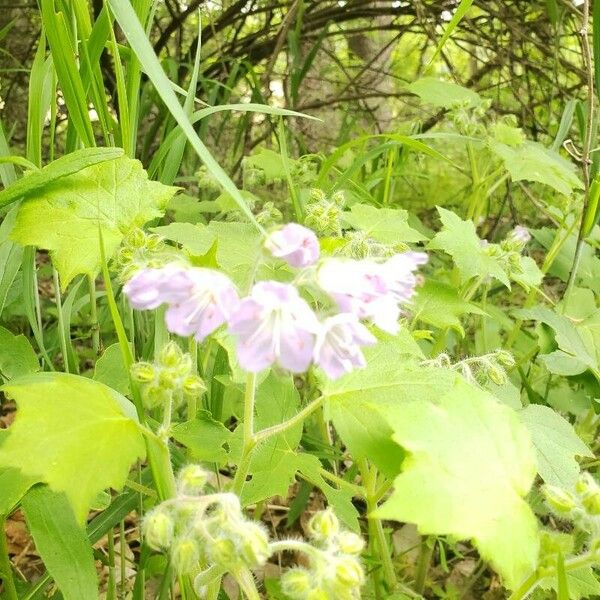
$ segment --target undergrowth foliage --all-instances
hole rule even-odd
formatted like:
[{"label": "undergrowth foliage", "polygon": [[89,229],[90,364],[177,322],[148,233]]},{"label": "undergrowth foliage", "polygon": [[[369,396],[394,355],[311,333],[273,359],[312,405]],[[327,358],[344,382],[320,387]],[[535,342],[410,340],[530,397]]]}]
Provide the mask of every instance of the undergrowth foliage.
[{"label": "undergrowth foliage", "polygon": [[[156,3],[108,0],[93,20],[84,3],[41,0],[42,30],[32,70],[26,149],[13,151],[5,122],[0,126],[0,372],[3,427],[0,431],[0,566],[2,599],[55,597],[67,600],[168,598],[325,600],[489,597],[578,599],[600,595],[600,486],[597,475],[600,334],[598,228],[600,181],[592,141],[597,130],[589,43],[590,4],[582,6],[584,65],[590,77],[588,101],[566,106],[554,139],[529,139],[513,115],[497,116],[479,93],[435,77],[422,77],[406,91],[436,111],[440,130],[354,135],[319,154],[302,152],[293,125],[310,116],[258,102],[207,106],[194,113],[203,45],[197,44],[187,90],[172,83],[149,42]],[[200,134],[209,116],[231,110],[270,120],[273,132],[229,173],[213,156]],[[43,567],[42,573],[22,570],[9,546],[11,525],[22,515]],[[152,105],[169,114],[164,132],[140,129],[142,107]],[[109,102],[98,62],[104,53],[112,60],[118,102]],[[473,2],[458,2],[431,60],[435,59]],[[160,135],[160,147],[145,165],[136,158],[139,139]],[[456,575],[470,565],[469,576],[458,584]],[[435,203],[441,185],[450,201]],[[410,201],[426,192],[426,205]]]}]

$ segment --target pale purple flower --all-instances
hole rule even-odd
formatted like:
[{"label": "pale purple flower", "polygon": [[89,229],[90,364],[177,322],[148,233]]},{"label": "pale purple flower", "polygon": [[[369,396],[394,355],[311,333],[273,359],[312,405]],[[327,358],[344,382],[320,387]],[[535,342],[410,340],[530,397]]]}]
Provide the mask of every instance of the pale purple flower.
[{"label": "pale purple flower", "polygon": [[331,379],[336,379],[355,368],[361,368],[365,366],[366,362],[360,346],[376,344],[376,339],[353,313],[340,313],[323,321],[317,337],[314,352],[314,360]]},{"label": "pale purple flower", "polygon": [[294,286],[273,281],[266,281],[255,284],[249,296],[241,300],[237,308],[229,320],[229,330],[237,339],[237,355],[241,367],[248,371],[257,372],[273,364],[277,364],[286,370],[295,373],[301,373],[307,370],[311,362],[315,343],[315,336],[319,326],[318,320],[309,305],[302,299]]},{"label": "pale purple flower", "polygon": [[223,324],[231,315],[239,303],[239,297],[235,286],[227,276],[215,270],[202,268],[191,268],[186,271],[188,282],[187,292],[184,298],[170,304],[165,316],[167,328],[170,332],[183,336],[194,335],[197,341],[201,342],[210,334]]},{"label": "pale purple flower", "polygon": [[527,244],[531,239],[531,235],[526,227],[520,226],[522,225],[518,225],[509,233],[508,238],[523,245]]},{"label": "pale purple flower", "polygon": [[144,268],[137,272],[124,284],[123,291],[133,308],[139,310],[153,310],[163,304],[167,304],[184,299],[189,293],[190,284],[185,267],[173,263],[160,268]]},{"label": "pale purple flower", "polygon": [[313,231],[303,226],[296,223],[290,223],[269,235],[265,243],[265,247],[270,251],[273,256],[283,259],[291,266],[296,268],[309,266],[313,264],[318,260],[320,252],[318,239]]},{"label": "pale purple flower", "polygon": [[395,255],[382,263],[367,259],[358,261],[353,260],[333,259],[326,262],[319,270],[318,278],[320,286],[334,299],[343,312],[352,312],[360,319],[369,319],[382,330],[395,334],[398,330],[398,321],[401,311],[399,306],[409,302],[414,294],[416,279],[414,273],[420,265],[427,263],[427,255],[423,253],[407,252]]}]

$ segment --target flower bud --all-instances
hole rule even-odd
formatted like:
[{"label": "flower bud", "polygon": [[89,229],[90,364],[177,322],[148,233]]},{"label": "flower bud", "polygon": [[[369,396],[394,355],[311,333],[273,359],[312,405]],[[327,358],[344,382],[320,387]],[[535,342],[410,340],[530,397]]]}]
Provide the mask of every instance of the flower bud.
[{"label": "flower bud", "polygon": [[183,352],[175,342],[168,342],[162,349],[159,354],[158,360],[161,365],[168,368],[175,368],[179,366],[179,364],[183,357]]},{"label": "flower bud", "polygon": [[145,245],[148,250],[150,251],[161,250],[164,242],[164,238],[157,234],[147,234],[146,236]]},{"label": "flower bud", "polygon": [[364,579],[364,573],[360,564],[356,558],[350,557],[340,557],[335,564],[335,578],[338,583],[346,587],[360,587]]},{"label": "flower bud", "polygon": [[131,365],[131,373],[132,377],[136,382],[144,384],[153,381],[156,376],[156,370],[152,364],[147,362],[138,362]]},{"label": "flower bud", "polygon": [[580,475],[578,480],[575,485],[575,491],[579,494],[584,494],[593,493],[599,490],[599,487],[597,483],[590,473],[585,472]]},{"label": "flower bud", "polygon": [[197,568],[200,558],[200,552],[198,544],[194,538],[188,537],[178,539],[174,543],[171,552],[171,556],[174,567],[178,573],[183,574],[189,573]]},{"label": "flower bud", "polygon": [[492,382],[500,386],[505,384],[507,380],[506,375],[503,369],[496,365],[490,365],[486,371],[487,375]]},{"label": "flower bud", "polygon": [[202,378],[196,375],[189,375],[183,382],[183,391],[186,396],[191,397],[198,397],[202,395],[206,390],[206,386]]},{"label": "flower bud", "polygon": [[552,509],[559,513],[567,513],[574,509],[576,505],[575,499],[571,493],[558,487],[546,485],[543,490],[547,502]]},{"label": "flower bud", "polygon": [[247,522],[244,527],[239,533],[241,540],[241,556],[248,567],[252,569],[265,564],[270,556],[269,539],[267,533],[262,526],[254,522]]},{"label": "flower bud", "polygon": [[232,493],[225,493],[221,495],[219,501],[219,505],[224,514],[231,519],[239,518],[241,511],[241,505],[238,496]]},{"label": "flower bud", "polygon": [[164,511],[159,509],[155,509],[147,514],[143,522],[143,532],[146,543],[153,549],[158,550],[167,548],[171,543],[173,539],[174,528],[174,524],[170,515]]},{"label": "flower bud", "polygon": [[306,599],[312,588],[313,577],[310,572],[305,569],[299,568],[293,568],[284,573],[281,577],[281,587],[284,595],[288,596],[294,600],[301,600]]},{"label": "flower bud", "polygon": [[600,491],[595,492],[587,495],[582,498],[582,504],[585,509],[589,515],[596,516],[600,515]]},{"label": "flower bud", "polygon": [[177,481],[177,487],[180,494],[187,495],[197,495],[203,490],[207,483],[207,472],[198,465],[191,464],[186,466],[185,466],[179,471]]},{"label": "flower bud", "polygon": [[165,403],[168,398],[168,394],[161,386],[153,384],[149,384],[144,390],[143,397],[143,402],[145,407],[149,409],[153,409]]},{"label": "flower bud", "polygon": [[329,541],[339,533],[340,528],[338,519],[331,509],[326,509],[315,514],[310,520],[308,524],[308,531],[310,536],[319,541]]},{"label": "flower bud", "polygon": [[218,537],[211,541],[208,547],[208,552],[210,557],[215,564],[228,568],[237,563],[239,559],[238,556],[238,552],[234,543],[232,540],[226,537]]},{"label": "flower bud", "polygon": [[158,376],[158,385],[162,388],[166,390],[171,390],[177,387],[177,377],[175,373],[170,369],[160,369]]},{"label": "flower bud", "polygon": [[135,228],[129,233],[124,240],[124,244],[131,247],[136,248],[140,248],[144,246],[146,242],[147,236],[143,230],[139,228]]},{"label": "flower bud", "polygon": [[502,365],[508,368],[512,368],[516,365],[516,361],[510,352],[503,350],[498,350],[496,353],[496,360]]},{"label": "flower bud", "polygon": [[365,545],[365,543],[362,537],[352,532],[346,531],[341,531],[337,538],[337,544],[340,551],[345,554],[354,555],[359,555],[362,551]]}]

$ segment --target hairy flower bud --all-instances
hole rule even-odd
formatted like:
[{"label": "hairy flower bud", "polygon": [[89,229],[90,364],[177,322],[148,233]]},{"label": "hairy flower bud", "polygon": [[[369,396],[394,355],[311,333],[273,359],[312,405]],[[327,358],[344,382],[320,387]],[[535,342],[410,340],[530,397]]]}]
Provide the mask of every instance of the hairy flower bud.
[{"label": "hairy flower bud", "polygon": [[364,573],[360,564],[356,558],[347,556],[339,558],[335,564],[335,578],[338,583],[346,587],[360,587],[364,580]]},{"label": "hairy flower bud", "polygon": [[596,516],[600,515],[600,490],[595,492],[587,495],[582,498],[582,504],[585,509],[589,515]]},{"label": "hairy flower bud", "polygon": [[146,362],[138,362],[131,365],[131,375],[134,380],[139,383],[144,384],[152,382],[156,376],[156,370],[154,366],[150,363]]},{"label": "hairy flower bud", "polygon": [[183,392],[186,396],[191,397],[198,397],[202,395],[206,390],[206,386],[202,378],[196,375],[190,375],[184,379],[182,386]]},{"label": "hairy flower bud", "polygon": [[559,513],[567,513],[574,509],[576,505],[575,499],[571,493],[558,487],[546,485],[543,490],[547,502],[552,509]]},{"label": "hairy flower bud", "polygon": [[326,509],[326,510],[318,512],[310,519],[307,527],[310,536],[317,541],[329,541],[339,533],[340,527],[338,519],[331,509]]},{"label": "hairy flower bud", "polygon": [[161,550],[167,548],[171,543],[173,539],[174,525],[172,517],[166,512],[158,508],[148,513],[143,522],[143,532],[146,544],[156,550]]},{"label": "hairy flower bud", "polygon": [[177,368],[182,360],[184,355],[180,347],[174,342],[168,342],[161,350],[158,357],[158,362],[163,366],[169,368]]},{"label": "hairy flower bud", "polygon": [[514,367],[517,363],[511,353],[505,350],[498,350],[496,353],[496,360],[503,366],[510,368]]},{"label": "hairy flower bud", "polygon": [[578,480],[575,485],[575,490],[578,494],[582,495],[596,492],[600,489],[597,483],[590,473],[584,471],[580,476]]},{"label": "hairy flower bud", "polygon": [[191,464],[185,466],[179,471],[177,479],[177,488],[180,493],[184,495],[197,495],[203,490],[207,483],[207,474],[205,470],[198,465]]},{"label": "hairy flower bud", "polygon": [[486,371],[487,375],[492,382],[500,386],[505,384],[507,380],[506,374],[505,374],[504,370],[497,365],[489,365]]},{"label": "hairy flower bud", "polygon": [[313,575],[305,569],[299,568],[293,568],[284,573],[281,578],[281,587],[284,594],[295,600],[305,600],[312,589]]},{"label": "hairy flower bud", "polygon": [[342,553],[352,555],[359,555],[364,548],[365,543],[362,537],[350,531],[341,531],[337,537],[337,546]]},{"label": "hairy flower bud", "polygon": [[219,537],[211,541],[207,549],[209,555],[211,559],[215,564],[228,568],[237,563],[239,559],[238,552],[233,541],[227,537]]},{"label": "hairy flower bud", "polygon": [[178,573],[183,574],[189,573],[197,568],[200,558],[200,550],[197,541],[191,537],[186,537],[175,540],[171,552],[172,561],[175,568]]},{"label": "hairy flower bud", "polygon": [[269,540],[268,535],[264,528],[256,522],[247,522],[239,533],[241,540],[241,544],[240,548],[242,557],[247,566],[252,569],[265,564],[270,556]]}]

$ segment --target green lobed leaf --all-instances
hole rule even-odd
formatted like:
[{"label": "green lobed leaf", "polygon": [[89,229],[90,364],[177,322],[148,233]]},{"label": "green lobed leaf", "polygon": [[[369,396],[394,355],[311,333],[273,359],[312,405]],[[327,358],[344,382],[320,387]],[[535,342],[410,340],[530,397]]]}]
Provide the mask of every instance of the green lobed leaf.
[{"label": "green lobed leaf", "polygon": [[77,520],[83,522],[98,493],[109,487],[120,489],[124,484],[131,465],[145,454],[145,445],[133,405],[125,398],[107,386],[86,378],[70,374],[53,372],[29,375],[4,385],[1,389],[17,402],[18,409],[16,419],[9,429],[0,454],[0,469],[18,468],[24,476],[47,484],[53,491],[64,492],[72,506]]},{"label": "green lobed leaf", "polygon": [[465,104],[469,107],[473,108],[479,106],[482,100],[480,96],[474,91],[463,87],[457,84],[440,80],[430,77],[424,77],[412,83],[408,87],[408,91],[418,96],[425,102],[439,108],[451,108],[456,105]]},{"label": "green lobed leaf", "polygon": [[391,438],[393,431],[383,416],[371,407],[375,403],[385,405],[425,398],[435,397],[454,381],[456,374],[447,370],[419,367],[396,341],[381,343],[365,351],[368,367],[350,373],[334,381],[325,381],[322,392],[326,399],[325,408],[327,416],[331,419],[338,433],[354,459],[369,458],[385,475],[392,476],[398,473],[405,453]]},{"label": "green lobed leaf", "polygon": [[464,221],[453,212],[441,207],[437,207],[443,227],[428,244],[428,248],[442,250],[452,257],[461,274],[462,280],[466,281],[474,277],[494,277],[510,288],[510,283],[505,271],[496,259],[487,253],[478,236],[472,221]]},{"label": "green lobed leaf", "polygon": [[4,379],[10,379],[38,371],[40,367],[36,354],[27,338],[23,335],[15,335],[3,327],[0,327],[0,376]]},{"label": "green lobed leaf", "polygon": [[570,423],[552,409],[546,406],[535,404],[531,404],[518,412],[520,418],[529,431],[537,453],[538,472],[546,483],[568,489],[572,488],[578,478],[580,470],[576,456],[593,458],[594,454],[578,436]]},{"label": "green lobed leaf", "polygon": [[98,581],[92,548],[84,528],[76,519],[68,499],[64,493],[55,492],[45,485],[36,485],[29,490],[22,500],[22,506],[29,530],[35,543],[36,548],[65,600],[98,599]]},{"label": "green lobed leaf", "polygon": [[175,440],[189,449],[192,460],[222,463],[227,459],[227,450],[226,446],[233,434],[222,423],[215,421],[207,411],[200,411],[195,419],[177,424],[172,429],[172,435]]},{"label": "green lobed leaf", "polygon": [[459,317],[470,314],[486,314],[475,305],[462,299],[459,294],[459,290],[447,284],[430,279],[428,279],[417,290],[417,294],[412,303],[411,310],[414,319],[442,329],[451,328],[464,337],[464,331]]},{"label": "green lobed leaf", "polygon": [[513,181],[525,181],[538,182],[549,186],[561,193],[570,196],[574,190],[583,189],[583,184],[576,174],[575,166],[556,152],[536,142],[528,141],[515,148],[499,142],[490,142],[490,149],[503,160],[505,166]]},{"label": "green lobed leaf", "polygon": [[33,245],[50,250],[53,261],[60,275],[63,288],[77,275],[84,274],[95,276],[100,270],[100,248],[99,231],[101,230],[107,258],[111,257],[126,233],[154,218],[162,215],[169,200],[178,190],[149,180],[139,161],[123,157],[91,166],[51,182],[25,195],[18,212],[11,238],[24,245]]},{"label": "green lobed leaf", "polygon": [[119,343],[115,343],[107,347],[96,362],[94,370],[93,379],[108,386],[123,395],[128,395],[130,392],[130,378],[128,370],[124,363]]},{"label": "green lobed leaf", "polygon": [[539,541],[536,518],[524,499],[532,484],[537,470],[534,450],[527,430],[512,409],[498,403],[487,393],[459,380],[447,393],[429,402],[398,402],[384,405],[373,403],[373,408],[380,410],[394,431],[393,439],[411,454],[404,462],[402,473],[395,479],[393,493],[374,515],[379,518],[415,523],[422,534],[452,535],[462,539],[471,539],[481,553],[502,576],[507,587],[512,589],[535,568],[539,549]]},{"label": "green lobed leaf", "polygon": [[379,208],[364,204],[354,204],[349,212],[343,212],[343,221],[355,229],[361,230],[374,239],[385,244],[398,244],[402,242],[418,242],[426,239],[423,235],[408,224],[408,211],[400,209]]},{"label": "green lobed leaf", "polygon": [[74,174],[93,165],[117,159],[123,155],[123,150],[119,148],[86,148],[68,154],[57,159],[38,171],[30,172],[15,182],[0,193],[0,208],[25,196],[42,189],[52,182]]}]

